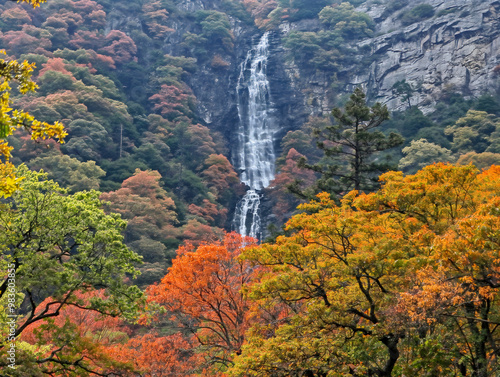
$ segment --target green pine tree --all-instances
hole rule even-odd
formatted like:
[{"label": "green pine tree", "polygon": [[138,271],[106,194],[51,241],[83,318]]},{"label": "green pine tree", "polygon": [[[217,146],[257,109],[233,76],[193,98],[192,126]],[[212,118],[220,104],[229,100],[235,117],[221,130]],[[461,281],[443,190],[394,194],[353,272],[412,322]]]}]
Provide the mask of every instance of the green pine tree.
[{"label": "green pine tree", "polygon": [[331,111],[335,123],[322,129],[314,129],[314,135],[317,139],[317,146],[324,154],[323,158],[316,163],[310,163],[304,158],[299,161],[299,166],[312,170],[319,174],[319,178],[313,187],[303,190],[299,189],[299,181],[289,186],[289,190],[304,198],[309,198],[319,192],[324,191],[328,192],[336,197],[351,190],[372,191],[378,187],[378,175],[395,167],[378,153],[402,144],[403,140],[402,136],[396,133],[392,133],[388,136],[375,129],[389,118],[389,112],[386,106],[377,103],[370,108],[366,103],[366,95],[360,88],[356,88],[343,109],[335,108]]}]

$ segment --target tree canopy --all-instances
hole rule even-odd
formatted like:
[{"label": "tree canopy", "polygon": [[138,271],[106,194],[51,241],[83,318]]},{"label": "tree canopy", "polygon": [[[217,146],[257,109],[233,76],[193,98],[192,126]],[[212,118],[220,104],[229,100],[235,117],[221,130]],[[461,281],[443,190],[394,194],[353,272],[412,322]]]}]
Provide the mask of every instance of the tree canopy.
[{"label": "tree canopy", "polygon": [[[0,245],[3,251],[0,266],[2,273],[0,288],[0,301],[5,307],[8,294],[9,277],[5,274],[9,265],[10,274],[14,274],[17,299],[16,308],[22,307],[23,317],[15,331],[16,338],[35,325],[44,324],[45,331],[52,331],[58,324],[50,319],[58,316],[70,306],[110,316],[121,315],[132,318],[136,313],[142,294],[138,288],[126,283],[127,278],[138,273],[136,267],[142,259],[124,245],[122,233],[126,223],[115,214],[108,215],[102,210],[98,191],[88,191],[69,195],[54,182],[47,180],[45,174],[28,171],[24,166],[17,171],[18,176],[23,178],[20,184],[20,190],[16,191],[9,202],[0,204]],[[52,344],[33,344],[38,347],[47,346],[50,350],[48,357],[45,352],[27,355],[28,362],[39,366],[45,371],[65,369],[77,373],[89,367],[78,345],[72,343],[71,337],[60,333],[62,341]],[[83,299],[87,293],[92,293],[96,290],[101,290],[103,294],[94,296],[88,300]],[[0,349],[6,346],[7,333],[2,333]],[[0,363],[6,365],[3,353]]]},{"label": "tree canopy", "polygon": [[160,284],[149,287],[147,291],[149,302],[158,304],[164,308],[179,331],[193,337],[197,352],[201,357],[198,367],[199,370],[208,369],[215,375],[226,370],[230,366],[235,355],[241,352],[245,332],[249,323],[247,315],[249,305],[241,290],[243,286],[252,280],[253,271],[248,262],[240,261],[238,257],[245,246],[255,245],[254,240],[231,233],[225,236],[223,242],[201,245],[196,248],[189,245],[178,250],[178,255],[168,273],[162,280]]},{"label": "tree canopy", "polygon": [[382,189],[370,194],[360,194],[354,191],[346,195],[339,206],[326,194],[320,194],[317,199],[299,207],[305,212],[295,216],[286,224],[291,235],[278,237],[275,244],[266,244],[244,251],[243,258],[264,269],[260,280],[249,287],[249,296],[263,308],[284,306],[282,320],[264,325],[254,325],[230,375],[236,376],[322,376],[339,375],[362,376],[423,375],[454,376],[458,375],[493,376],[499,372],[496,357],[498,346],[500,247],[499,239],[500,167],[493,167],[480,174],[473,166],[459,167],[437,164],[427,167],[413,175],[391,172],[382,175]]}]

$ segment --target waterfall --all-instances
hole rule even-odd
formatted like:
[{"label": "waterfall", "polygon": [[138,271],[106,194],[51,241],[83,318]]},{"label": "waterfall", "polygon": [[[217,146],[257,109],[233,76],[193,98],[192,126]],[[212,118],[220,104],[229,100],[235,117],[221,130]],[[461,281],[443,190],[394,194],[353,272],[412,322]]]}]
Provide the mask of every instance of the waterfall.
[{"label": "waterfall", "polygon": [[236,152],[234,157],[236,161],[235,166],[239,169],[241,181],[250,188],[246,193],[242,200],[238,203],[233,221],[233,226],[240,234],[261,239],[260,200],[261,196],[258,192],[268,186],[274,178],[275,163],[274,136],[277,130],[270,94],[270,86],[267,77],[267,65],[269,53],[269,32],[266,32],[261,38],[258,44],[248,51],[246,58],[241,65],[236,89],[239,121],[237,136]]}]

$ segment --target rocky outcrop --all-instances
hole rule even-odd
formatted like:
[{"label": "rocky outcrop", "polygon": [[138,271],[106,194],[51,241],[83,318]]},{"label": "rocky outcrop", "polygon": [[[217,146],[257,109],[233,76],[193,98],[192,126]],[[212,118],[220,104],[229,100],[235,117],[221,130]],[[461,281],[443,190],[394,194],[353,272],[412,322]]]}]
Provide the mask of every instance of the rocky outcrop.
[{"label": "rocky outcrop", "polygon": [[279,141],[285,135],[287,131],[297,129],[307,120],[308,113],[306,107],[304,94],[293,85],[293,79],[290,75],[288,64],[286,62],[286,55],[283,47],[280,33],[275,32],[270,35],[270,46],[271,52],[269,60],[268,73],[268,78],[270,82],[272,101],[277,113],[280,131],[276,136]]},{"label": "rocky outcrop", "polygon": [[[304,69],[304,67],[299,68],[291,59],[287,58],[291,53],[282,47],[283,53],[283,69],[286,74],[287,78],[292,90],[296,93],[300,93],[300,95],[303,100],[303,108],[308,115],[316,116],[330,112],[335,102],[337,92],[332,86],[332,79],[331,74],[313,69]],[[320,22],[316,19],[306,19],[296,22],[290,23],[286,22],[280,25],[279,30],[281,39],[285,38],[291,31],[295,31],[308,32],[312,31],[317,32],[320,28]]]},{"label": "rocky outcrop", "polygon": [[500,62],[500,1],[471,0],[428,0],[424,2],[435,7],[435,17],[404,27],[399,18],[402,13],[422,2],[414,2],[384,20],[379,19],[383,9],[380,5],[366,10],[377,22],[379,36],[360,42],[370,46],[373,62],[366,71],[352,77],[350,85],[364,85],[368,90],[372,98],[385,103],[392,109],[400,109],[407,106],[393,92],[393,86],[397,81],[406,80],[415,90],[410,102],[417,105],[424,111],[431,111],[444,91],[456,91],[468,96],[478,96],[487,92],[494,92],[498,89]]},{"label": "rocky outcrop", "polygon": [[[339,73],[344,79],[336,83],[328,73],[310,70],[301,70],[290,61],[286,65],[286,71],[293,87],[303,94],[304,104],[311,115],[329,112],[338,102],[339,96],[349,93],[357,86],[363,86],[367,91],[370,99],[386,103],[391,110],[402,110],[408,105],[392,92],[394,84],[404,79],[413,87],[414,91],[411,101],[412,105],[417,105],[425,112],[432,111],[443,92],[459,92],[468,97],[476,97],[487,92],[494,93],[499,89],[500,61],[500,0],[424,0],[408,1],[405,6],[389,15],[387,9],[394,0],[386,0],[382,2],[369,1],[357,9],[369,14],[376,22],[375,36],[358,42],[359,50],[364,52],[356,60],[362,63],[343,68]],[[420,4],[428,4],[433,6],[435,11],[433,17],[406,26],[402,25],[401,16]],[[303,20],[295,23],[285,23],[280,26],[283,37],[293,30],[306,31],[317,31],[320,26],[316,20]]]}]

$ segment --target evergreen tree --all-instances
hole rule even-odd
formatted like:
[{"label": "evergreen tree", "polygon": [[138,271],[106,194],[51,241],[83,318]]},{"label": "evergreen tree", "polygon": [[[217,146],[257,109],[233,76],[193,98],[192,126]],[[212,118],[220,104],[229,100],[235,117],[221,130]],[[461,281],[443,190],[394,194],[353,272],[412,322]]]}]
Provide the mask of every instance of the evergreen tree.
[{"label": "evergreen tree", "polygon": [[381,131],[373,131],[389,118],[389,112],[386,106],[377,103],[370,108],[366,103],[366,95],[360,88],[356,88],[343,110],[339,108],[333,108],[332,113],[335,123],[322,129],[314,129],[314,135],[317,139],[317,146],[324,153],[324,157],[316,163],[310,164],[304,158],[299,161],[299,166],[318,172],[320,176],[313,186],[304,191],[299,189],[299,182],[295,182],[288,188],[293,192],[304,198],[310,197],[321,191],[325,191],[336,196],[351,190],[371,191],[377,188],[377,178],[379,174],[393,168],[387,160],[382,161],[376,152],[381,152],[402,144],[403,140],[402,136],[396,133],[386,136]]},{"label": "evergreen tree", "polygon": [[402,80],[395,83],[392,88],[393,89],[393,93],[399,97],[402,102],[406,102],[408,105],[408,109],[412,108],[411,107],[411,98],[416,90],[410,84],[405,81],[407,80]]}]

